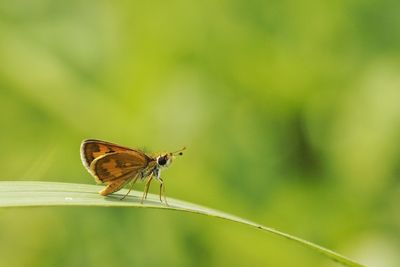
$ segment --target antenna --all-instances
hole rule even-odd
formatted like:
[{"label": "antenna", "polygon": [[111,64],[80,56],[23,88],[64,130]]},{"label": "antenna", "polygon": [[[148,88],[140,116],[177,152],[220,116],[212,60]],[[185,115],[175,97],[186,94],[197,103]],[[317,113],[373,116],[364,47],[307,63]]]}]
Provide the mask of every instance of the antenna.
[{"label": "antenna", "polygon": [[183,155],[182,150],[183,152],[186,148],[187,147],[183,147],[183,148],[178,150],[174,152],[172,152],[172,154],[177,155]]}]

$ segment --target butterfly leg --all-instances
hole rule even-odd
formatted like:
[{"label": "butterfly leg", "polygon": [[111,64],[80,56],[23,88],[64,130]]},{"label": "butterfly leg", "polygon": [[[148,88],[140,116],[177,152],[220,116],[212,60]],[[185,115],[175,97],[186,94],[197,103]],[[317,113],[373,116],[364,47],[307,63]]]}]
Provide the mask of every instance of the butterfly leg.
[{"label": "butterfly leg", "polygon": [[162,203],[163,202],[162,199],[162,194],[163,184],[161,181],[160,185],[160,189],[159,194],[160,202]]},{"label": "butterfly leg", "polygon": [[128,191],[120,200],[122,200],[126,198],[129,194],[131,191],[133,187],[133,186],[139,177],[139,175],[136,175],[133,179],[131,183],[131,185]]},{"label": "butterfly leg", "polygon": [[160,191],[159,195],[161,204],[163,202],[162,199],[162,195],[164,196],[164,200],[166,205],[169,206],[167,200],[165,190],[165,185],[163,180],[160,176],[158,179],[160,182]]},{"label": "butterfly leg", "polygon": [[153,178],[153,174],[150,174],[150,175],[147,180],[145,186],[141,202],[142,205],[143,203],[143,202],[147,197],[148,192],[150,185],[151,182]]}]

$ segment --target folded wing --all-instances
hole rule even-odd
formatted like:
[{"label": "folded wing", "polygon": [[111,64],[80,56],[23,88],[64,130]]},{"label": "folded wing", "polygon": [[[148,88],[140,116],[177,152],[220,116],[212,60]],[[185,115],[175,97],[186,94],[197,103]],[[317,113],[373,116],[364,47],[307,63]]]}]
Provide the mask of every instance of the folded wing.
[{"label": "folded wing", "polygon": [[109,184],[109,183],[125,181],[128,182],[142,171],[146,169],[148,165],[149,160],[141,154],[133,151],[127,151],[125,152],[115,152],[106,154],[95,159],[91,163],[89,169],[92,175],[96,178],[97,182]]}]

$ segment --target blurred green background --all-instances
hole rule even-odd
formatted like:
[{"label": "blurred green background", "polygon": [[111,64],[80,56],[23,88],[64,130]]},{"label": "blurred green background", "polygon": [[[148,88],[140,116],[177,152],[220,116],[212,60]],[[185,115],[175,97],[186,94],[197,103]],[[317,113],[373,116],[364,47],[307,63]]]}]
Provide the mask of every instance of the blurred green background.
[{"label": "blurred green background", "polygon": [[[82,165],[79,156],[79,143],[86,138],[95,138],[152,151],[170,151],[186,145],[189,150],[162,174],[167,184],[167,195],[226,211],[284,231],[328,247],[371,266],[400,266],[400,167],[400,2],[395,0],[345,1],[104,1],[4,1],[0,2],[0,64],[1,180],[37,180],[95,184]],[[295,244],[243,226],[207,217],[164,211],[121,208],[19,208],[0,210],[0,266],[338,266],[319,255]],[[158,186],[153,185],[152,192],[158,192]]]}]

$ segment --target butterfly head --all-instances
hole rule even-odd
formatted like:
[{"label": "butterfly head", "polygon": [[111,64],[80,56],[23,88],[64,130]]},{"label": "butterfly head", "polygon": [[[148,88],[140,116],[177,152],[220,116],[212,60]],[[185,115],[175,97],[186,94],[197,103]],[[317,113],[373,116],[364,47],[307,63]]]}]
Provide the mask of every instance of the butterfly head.
[{"label": "butterfly head", "polygon": [[183,155],[183,153],[182,151],[186,149],[185,147],[177,151],[164,154],[159,155],[156,159],[157,161],[158,166],[161,168],[165,168],[169,166],[172,162],[175,157]]}]

